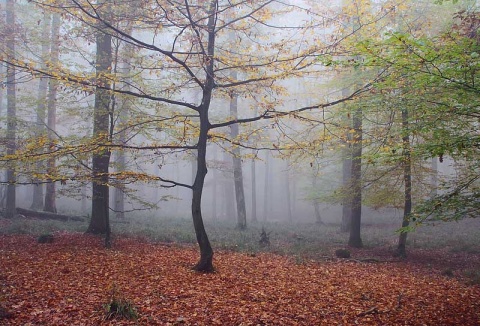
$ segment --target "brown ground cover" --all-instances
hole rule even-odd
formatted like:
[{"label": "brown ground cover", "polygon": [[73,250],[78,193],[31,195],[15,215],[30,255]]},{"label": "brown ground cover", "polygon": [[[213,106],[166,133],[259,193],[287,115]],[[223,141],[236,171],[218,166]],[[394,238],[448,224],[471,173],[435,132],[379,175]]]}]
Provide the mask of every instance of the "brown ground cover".
[{"label": "brown ground cover", "polygon": [[[113,250],[103,249],[101,239],[79,233],[54,233],[54,243],[38,244],[35,237],[26,235],[0,236],[0,245],[1,325],[324,325],[480,325],[480,286],[468,285],[460,278],[443,275],[442,259],[433,252],[419,251],[412,253],[412,260],[400,261],[387,259],[374,262],[363,262],[359,260],[335,260],[324,262],[302,261],[266,253],[251,255],[243,253],[217,252],[214,261],[218,272],[211,274],[199,274],[190,269],[199,255],[194,246],[156,244],[131,238],[115,239]],[[139,316],[137,320],[114,319],[107,321],[104,305],[110,301],[113,292],[120,298],[127,300],[135,306]],[[363,252],[357,251],[355,257],[361,257]],[[371,256],[372,252],[365,251],[362,255]],[[421,264],[424,259],[431,259],[425,264]]]}]

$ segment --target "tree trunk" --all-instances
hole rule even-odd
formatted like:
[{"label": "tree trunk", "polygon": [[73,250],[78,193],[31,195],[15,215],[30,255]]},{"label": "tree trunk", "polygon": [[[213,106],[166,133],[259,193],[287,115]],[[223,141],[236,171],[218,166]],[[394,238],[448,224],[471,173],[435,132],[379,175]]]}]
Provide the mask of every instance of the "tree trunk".
[{"label": "tree trunk", "polygon": [[[7,142],[7,155],[14,155],[16,150],[16,102],[15,67],[12,65],[7,65],[7,130],[6,134]],[[6,0],[6,37],[7,59],[8,62],[14,62],[15,58],[15,17],[14,0]],[[6,172],[6,178],[8,183],[6,195],[6,204],[5,217],[12,218],[16,215],[16,178],[14,166],[9,166]]]},{"label": "tree trunk", "polygon": [[194,267],[195,271],[206,272],[214,272],[213,261],[213,251],[204,226],[201,208],[202,195],[207,172],[206,155],[208,136],[210,125],[208,114],[212,96],[212,92],[215,86],[214,79],[214,66],[215,32],[216,14],[215,16],[216,0],[212,0],[209,5],[207,30],[208,32],[208,40],[207,53],[209,59],[206,64],[206,79],[203,88],[202,102],[197,111],[200,118],[200,129],[197,146],[197,168],[195,180],[192,187],[192,217],[195,231],[200,250],[200,259]]},{"label": "tree trunk", "polygon": [[[233,147],[232,152],[234,183],[236,203],[237,213],[237,229],[243,230],[247,228],[246,212],[245,199],[243,181],[243,175],[240,149],[237,145],[232,145]],[[233,119],[238,119],[238,95],[232,92],[230,100],[230,114]],[[230,126],[232,140],[234,140],[238,137],[239,133],[239,124],[234,124]],[[231,76],[234,80],[237,77],[235,73],[232,73]]]},{"label": "tree trunk", "polygon": [[[118,134],[118,142],[122,145],[126,145],[126,135],[125,124],[128,119],[127,115],[131,108],[130,99],[127,97],[122,99],[118,114],[118,123],[121,131]],[[125,219],[125,185],[118,185],[114,189],[114,205],[115,217],[121,219]],[[122,61],[120,69],[122,75],[129,76],[131,69],[131,60],[133,56],[133,46],[127,43],[125,43],[122,55]],[[118,173],[126,170],[126,161],[124,149],[118,149],[116,157],[116,167]],[[122,86],[122,90],[127,91],[131,91],[128,76],[126,81]],[[129,35],[133,32],[132,23],[129,23],[124,32]]]},{"label": "tree trunk", "polygon": [[350,234],[348,245],[352,247],[359,248],[363,246],[361,238],[361,224],[362,202],[362,159],[361,161],[362,151],[362,108],[358,107],[353,114],[353,128],[354,132],[353,134],[352,155],[351,178],[352,201],[351,203],[352,207],[351,225]]},{"label": "tree trunk", "polygon": [[[99,27],[96,36],[96,69],[97,86],[95,92],[95,96],[93,136],[99,144],[106,143],[109,141],[110,133],[110,119],[111,115],[110,104],[111,95],[109,91],[110,87],[110,81],[103,75],[109,73],[112,62],[112,44],[111,35],[102,32],[102,27]],[[93,154],[92,163],[92,211],[90,223],[86,232],[94,234],[106,234],[106,247],[110,246],[108,242],[110,229],[109,226],[109,188],[108,183],[109,175],[110,150],[106,147],[100,149]]]},{"label": "tree trunk", "polygon": [[[53,150],[55,146],[56,113],[56,102],[58,82],[54,79],[50,79],[49,84],[47,103],[47,118],[48,136],[51,150]],[[51,48],[50,52],[51,60],[53,66],[57,64],[59,60],[59,31],[61,22],[59,14],[54,14],[52,22]],[[46,186],[45,193],[44,211],[55,213],[57,212],[56,205],[56,195],[55,182],[51,180]],[[56,165],[55,158],[52,157],[47,160],[47,172],[50,176],[55,174]]]},{"label": "tree trunk", "polygon": [[230,170],[230,156],[228,152],[224,151],[223,154],[223,160],[226,166],[224,173],[225,178],[223,183],[224,193],[224,212],[226,220],[230,220],[231,216],[235,216],[236,219],[235,211],[236,213],[235,206],[234,182],[232,177],[233,173],[233,166]]},{"label": "tree trunk", "polygon": [[[48,87],[48,78],[41,76],[39,81],[37,106],[36,111],[36,124],[35,133],[36,137],[40,137],[44,136],[45,128],[46,103]],[[49,40],[50,24],[51,14],[44,13],[42,32],[41,65],[42,71],[47,69],[46,61],[49,54],[49,43],[46,41]],[[34,210],[39,210],[44,208],[44,185],[40,183],[33,186],[32,203],[30,207]],[[44,164],[41,160],[36,163],[36,172],[39,173],[44,170]],[[34,178],[33,182],[39,182],[40,180]]]},{"label": "tree trunk", "polygon": [[437,157],[433,157],[431,160],[431,168],[432,172],[431,181],[431,189],[430,198],[432,199],[437,195],[438,191],[438,161]]},{"label": "tree trunk", "polygon": [[270,207],[269,203],[270,197],[270,184],[269,186],[270,178],[270,170],[271,166],[270,152],[268,151],[267,150],[266,155],[265,171],[264,194],[264,202],[263,217],[263,221],[267,221],[269,216],[269,211]]},{"label": "tree trunk", "polygon": [[207,107],[202,107],[200,114],[200,133],[198,141],[197,166],[197,170],[195,179],[192,190],[192,217],[197,239],[200,249],[200,261],[195,265],[194,269],[203,272],[211,272],[214,270],[213,265],[213,252],[204,226],[201,208],[201,203],[204,183],[207,172],[206,159],[207,137],[209,125]]},{"label": "tree trunk", "polygon": [[287,214],[288,220],[289,222],[293,222],[292,209],[291,204],[290,185],[289,165],[288,161],[284,161],[286,162],[286,169],[284,173],[285,179],[285,183],[286,199],[285,197],[286,203]]},{"label": "tree trunk", "polygon": [[349,191],[351,184],[352,161],[351,150],[346,146],[343,152],[342,169],[342,215],[341,232],[350,232],[351,227],[352,209],[352,197]]},{"label": "tree trunk", "polygon": [[251,163],[251,203],[252,207],[251,208],[251,219],[253,223],[254,223],[258,222],[257,213],[257,207],[256,196],[257,198],[256,189],[256,162],[255,157],[253,157]]},{"label": "tree trunk", "polygon": [[[402,130],[403,134],[402,138],[403,150],[404,186],[404,211],[402,224],[402,228],[409,227],[409,220],[412,208],[412,200],[411,193],[412,189],[411,170],[411,154],[409,133],[408,126],[408,109],[402,109]],[[406,257],[406,250],[407,232],[401,232],[399,236],[399,241],[396,253],[396,256],[402,257]]]},{"label": "tree trunk", "polygon": [[[322,219],[319,204],[319,202],[316,197],[313,201],[314,209],[316,220],[315,219],[316,224],[320,225],[324,225],[325,224]],[[318,179],[317,174],[317,173],[316,171],[312,178],[312,185],[315,192],[316,189]]]}]

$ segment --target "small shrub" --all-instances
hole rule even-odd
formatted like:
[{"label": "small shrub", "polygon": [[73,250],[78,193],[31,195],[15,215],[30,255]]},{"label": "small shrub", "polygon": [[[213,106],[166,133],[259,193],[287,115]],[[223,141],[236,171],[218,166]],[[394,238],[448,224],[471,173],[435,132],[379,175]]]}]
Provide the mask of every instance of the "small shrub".
[{"label": "small shrub", "polygon": [[51,234],[43,234],[38,237],[37,242],[40,243],[44,244],[47,243],[53,243],[54,239],[53,235]]},{"label": "small shrub", "polygon": [[137,320],[138,316],[137,310],[133,303],[126,299],[120,296],[118,292],[115,287],[113,287],[111,295],[109,302],[103,305],[105,312],[105,320],[109,320],[117,318],[122,318],[132,320]]},{"label": "small shrub", "polygon": [[263,226],[260,234],[260,238],[259,243],[261,247],[265,247],[270,245],[269,234],[271,233],[267,233]]},{"label": "small shrub", "polygon": [[345,249],[337,249],[335,252],[336,257],[339,258],[350,258],[351,256],[351,254],[349,250]]},{"label": "small shrub", "polygon": [[453,277],[454,275],[453,270],[451,268],[448,268],[444,269],[441,273],[441,275],[449,277]]},{"label": "small shrub", "polygon": [[480,270],[468,270],[465,274],[468,279],[469,279],[468,284],[471,285],[480,285]]}]

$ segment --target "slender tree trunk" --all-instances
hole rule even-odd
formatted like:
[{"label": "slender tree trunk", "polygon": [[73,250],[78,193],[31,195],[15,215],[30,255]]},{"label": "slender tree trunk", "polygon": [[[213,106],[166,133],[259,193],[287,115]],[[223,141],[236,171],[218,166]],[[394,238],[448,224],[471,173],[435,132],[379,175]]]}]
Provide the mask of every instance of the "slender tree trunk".
[{"label": "slender tree trunk", "polygon": [[[47,100],[47,120],[48,136],[51,150],[55,149],[55,142],[56,134],[55,136],[56,122],[56,102],[58,82],[54,79],[50,79]],[[50,52],[52,67],[59,63],[59,33],[61,21],[59,14],[54,14],[52,23],[51,47]],[[44,211],[55,213],[57,212],[56,205],[56,189],[54,180],[50,180],[50,182],[46,184],[44,207]],[[55,158],[52,157],[47,160],[47,171],[49,175],[55,175],[56,165]]]},{"label": "slender tree trunk", "polygon": [[232,177],[233,173],[233,166],[230,170],[230,160],[231,162],[230,156],[228,152],[224,151],[223,154],[223,160],[226,164],[226,171],[224,171],[225,178],[223,183],[224,191],[224,211],[225,217],[228,221],[234,215],[236,219],[235,201],[234,186],[234,182]]},{"label": "slender tree trunk", "polygon": [[[130,99],[127,97],[122,99],[119,110],[118,117],[118,123],[120,130],[118,134],[118,142],[122,145],[126,145],[126,135],[125,124],[128,119],[128,112],[131,110]],[[120,69],[120,73],[124,75],[127,80],[122,86],[122,90],[126,91],[130,91],[129,77],[131,69],[131,60],[133,56],[133,46],[127,43],[125,43],[122,53],[122,61]],[[125,185],[117,185],[114,189],[114,209],[116,218],[122,219],[125,218]],[[116,168],[118,172],[126,171],[126,159],[124,149],[118,149],[116,157]],[[132,23],[129,23],[125,30],[125,34],[130,34],[133,32]]]},{"label": "slender tree trunk", "polygon": [[[39,81],[37,106],[36,111],[36,127],[35,131],[36,137],[40,137],[44,136],[45,130],[46,103],[48,87],[48,78],[42,76]],[[41,67],[43,71],[47,68],[46,61],[49,54],[49,37],[51,14],[44,13],[42,32],[42,46],[41,50],[42,60]],[[39,210],[44,208],[44,188],[43,184],[37,184],[33,186],[32,203],[30,207],[33,210]],[[44,164],[41,160],[36,163],[36,172],[39,173],[44,169]],[[34,182],[41,181],[35,178]]]},{"label": "slender tree trunk", "polygon": [[349,192],[351,184],[352,161],[351,150],[346,146],[343,151],[342,170],[342,215],[341,232],[350,232],[351,225],[352,211],[352,197]]},{"label": "slender tree trunk", "polygon": [[[237,228],[243,231],[247,227],[245,199],[243,181],[243,175],[240,149],[238,146],[232,145],[233,147],[232,152],[234,183],[236,203],[237,213]],[[234,119],[238,119],[238,94],[232,93],[230,100],[230,114]],[[234,141],[238,137],[239,133],[239,124],[234,124],[230,126],[231,133],[231,137]],[[231,78],[236,79],[237,75],[233,72]]]},{"label": "slender tree trunk", "polygon": [[[408,126],[408,109],[402,109],[402,128],[403,134],[402,138],[403,150],[403,157],[404,179],[404,211],[402,224],[402,228],[409,227],[409,220],[412,208],[412,200],[411,193],[412,189],[411,168],[411,155],[410,140]],[[396,255],[402,257],[406,257],[406,252],[407,232],[401,232],[399,236],[399,241],[396,253]]]},{"label": "slender tree trunk", "polygon": [[359,248],[363,246],[361,238],[361,225],[362,203],[362,159],[361,161],[362,153],[362,137],[363,139],[362,130],[362,108],[358,107],[353,114],[353,127],[354,133],[353,133],[352,156],[351,178],[352,202],[352,210],[350,236],[348,244],[349,246]]},{"label": "slender tree trunk", "polygon": [[[6,134],[7,142],[7,155],[11,155],[15,154],[16,148],[16,102],[15,67],[12,65],[7,65],[7,130]],[[7,59],[8,62],[14,62],[15,58],[15,17],[14,0],[6,0],[6,37]],[[6,195],[6,205],[5,216],[8,218],[13,218],[16,214],[16,178],[14,166],[9,166],[6,172],[6,178],[8,183]]]},{"label": "slender tree trunk", "polygon": [[[110,107],[111,95],[109,91],[111,86],[109,80],[104,75],[109,73],[112,63],[112,37],[107,33],[102,32],[101,26],[96,35],[96,70],[97,84],[104,87],[97,86],[95,93],[95,98],[93,136],[99,144],[106,143],[109,141],[110,133],[110,118],[112,113]],[[108,180],[109,176],[110,150],[105,147],[94,153],[92,160],[92,211],[91,218],[87,233],[100,234],[106,234],[106,247],[110,246],[109,239],[110,232],[109,221],[109,191]]]},{"label": "slender tree trunk", "polygon": [[[212,217],[214,221],[217,221],[217,189],[218,171],[216,166],[213,171],[213,180],[212,199]],[[214,162],[217,162],[217,158],[218,154],[217,147],[215,147],[214,154]]]},{"label": "slender tree trunk", "polygon": [[433,157],[431,160],[431,168],[432,172],[431,181],[431,185],[432,189],[430,194],[430,198],[434,198],[437,194],[438,190],[438,161],[437,157]]},{"label": "slender tree trunk", "polygon": [[251,191],[251,206],[252,204],[251,211],[251,219],[253,223],[254,223],[258,222],[257,213],[257,203],[256,198],[257,200],[256,185],[256,162],[255,157],[253,157],[251,163],[251,182],[252,186]]},{"label": "slender tree trunk", "polygon": [[[313,202],[315,215],[316,219],[316,224],[320,225],[324,225],[325,224],[322,219],[319,205],[319,201],[315,198]],[[317,174],[316,171],[312,178],[312,186],[315,191],[316,189],[318,181],[318,179]]]},{"label": "slender tree trunk", "polygon": [[267,150],[266,155],[265,173],[264,192],[264,202],[263,217],[263,221],[267,221],[269,216],[270,202],[269,204],[270,196],[270,184],[269,186],[270,178],[270,173],[271,163],[270,152],[268,151]]},{"label": "slender tree trunk", "polygon": [[288,161],[284,161],[286,162],[286,169],[284,173],[285,179],[285,191],[286,191],[285,195],[287,214],[288,220],[289,222],[293,222],[292,209],[291,204],[290,185],[290,180],[289,165]]}]

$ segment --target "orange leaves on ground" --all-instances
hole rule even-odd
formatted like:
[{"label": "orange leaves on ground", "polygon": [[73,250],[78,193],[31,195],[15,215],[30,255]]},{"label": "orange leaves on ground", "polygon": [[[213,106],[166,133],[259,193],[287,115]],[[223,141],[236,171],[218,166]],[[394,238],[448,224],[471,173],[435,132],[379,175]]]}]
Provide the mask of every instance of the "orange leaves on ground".
[{"label": "orange leaves on ground", "polygon": [[[425,325],[480,325],[480,287],[468,286],[456,280],[428,273],[407,263],[380,263],[370,264],[353,262],[313,263],[297,264],[291,259],[268,254],[250,255],[220,251],[215,257],[216,274],[197,274],[190,269],[199,255],[196,248],[147,243],[132,239],[117,239],[113,250],[103,249],[101,239],[81,234],[57,233],[53,244],[37,244],[35,238],[28,236],[4,236],[0,238],[0,276],[1,290],[0,305],[12,316],[0,320],[1,325],[239,325]],[[106,321],[102,305],[108,302],[113,288],[124,298],[134,304],[140,316],[137,321],[121,320]]]}]

